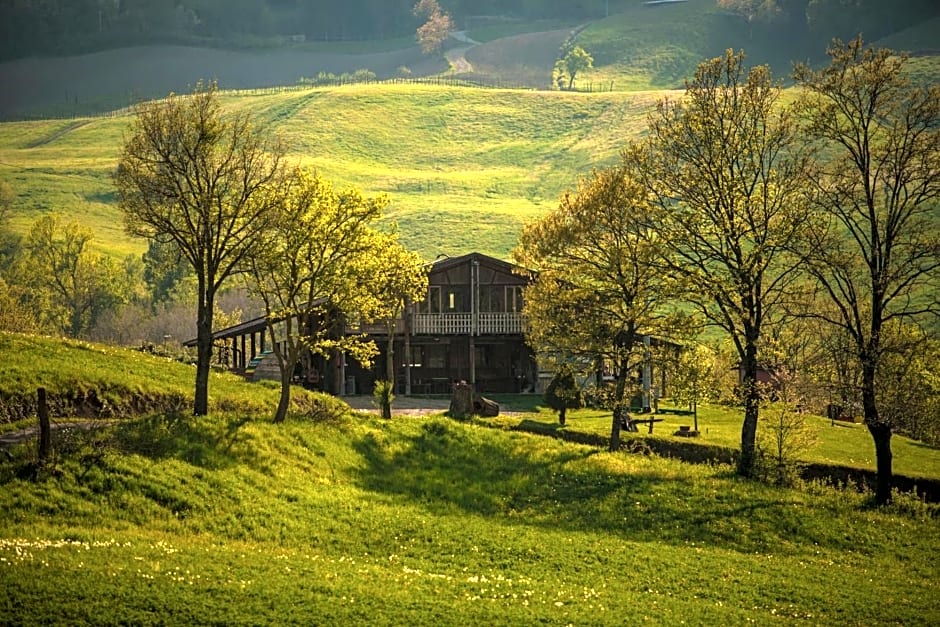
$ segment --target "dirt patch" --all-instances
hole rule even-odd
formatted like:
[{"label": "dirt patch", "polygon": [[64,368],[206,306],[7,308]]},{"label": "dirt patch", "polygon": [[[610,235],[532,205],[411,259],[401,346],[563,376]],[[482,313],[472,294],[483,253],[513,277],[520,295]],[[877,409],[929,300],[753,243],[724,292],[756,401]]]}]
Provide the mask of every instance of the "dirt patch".
[{"label": "dirt patch", "polygon": [[[449,409],[450,398],[434,398],[418,397],[396,396],[392,406],[392,415],[424,415],[445,412]],[[350,407],[358,411],[363,411],[376,414],[380,413],[371,396],[350,396],[342,398]]]}]

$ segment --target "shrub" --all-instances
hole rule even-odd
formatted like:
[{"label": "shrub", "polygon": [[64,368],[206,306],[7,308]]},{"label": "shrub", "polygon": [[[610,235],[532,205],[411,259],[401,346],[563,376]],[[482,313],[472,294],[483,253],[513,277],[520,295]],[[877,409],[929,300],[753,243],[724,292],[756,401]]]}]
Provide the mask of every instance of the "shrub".
[{"label": "shrub", "polygon": [[571,366],[563,363],[555,374],[545,391],[544,398],[547,405],[558,412],[560,425],[564,425],[566,421],[566,415],[567,409],[576,409],[583,406],[582,392],[575,379],[575,373]]}]

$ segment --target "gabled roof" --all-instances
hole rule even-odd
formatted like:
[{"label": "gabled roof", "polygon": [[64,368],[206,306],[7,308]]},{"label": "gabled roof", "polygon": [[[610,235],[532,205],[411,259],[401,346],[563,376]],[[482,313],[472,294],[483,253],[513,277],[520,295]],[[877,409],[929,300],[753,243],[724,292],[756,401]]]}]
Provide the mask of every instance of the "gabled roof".
[{"label": "gabled roof", "polygon": [[445,270],[475,261],[483,265],[497,268],[506,272],[510,272],[522,268],[509,262],[477,252],[460,255],[462,256],[441,258],[433,262],[429,272],[435,272]]}]

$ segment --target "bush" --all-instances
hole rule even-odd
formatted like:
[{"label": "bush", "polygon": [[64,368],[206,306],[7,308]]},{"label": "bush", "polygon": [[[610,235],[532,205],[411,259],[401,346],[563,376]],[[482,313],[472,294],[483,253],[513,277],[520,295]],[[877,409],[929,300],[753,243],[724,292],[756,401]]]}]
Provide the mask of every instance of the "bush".
[{"label": "bush", "polygon": [[568,364],[563,364],[555,374],[545,391],[544,398],[547,405],[558,412],[560,425],[565,425],[567,409],[576,409],[583,406],[582,392],[575,379],[574,370]]}]

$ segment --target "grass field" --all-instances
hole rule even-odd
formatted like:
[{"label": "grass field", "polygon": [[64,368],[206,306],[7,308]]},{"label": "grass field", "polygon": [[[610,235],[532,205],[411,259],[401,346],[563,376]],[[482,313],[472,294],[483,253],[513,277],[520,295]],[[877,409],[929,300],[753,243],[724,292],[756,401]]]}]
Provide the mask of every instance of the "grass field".
[{"label": "grass field", "polygon": [[[283,425],[269,423],[273,389],[215,376],[209,393],[228,402],[198,420],[174,413],[128,418],[88,434],[56,432],[57,458],[52,466],[36,470],[33,445],[16,446],[0,465],[0,604],[9,623],[427,624],[740,624],[773,622],[827,624],[936,624],[938,615],[940,537],[933,509],[904,498],[888,510],[871,510],[863,496],[810,484],[796,491],[737,480],[728,466],[694,465],[566,443],[556,439],[454,421],[438,416],[381,418],[352,412],[316,420],[300,409]],[[154,393],[190,386],[191,368],[132,352],[76,343],[5,335],[2,353],[20,375],[2,383],[2,397],[44,379],[52,390],[73,385],[139,388]],[[569,425],[580,428],[591,417],[576,414]],[[534,403],[529,420],[544,420]]]},{"label": "grass field", "polygon": [[[318,170],[339,185],[353,185],[371,195],[388,193],[391,203],[388,218],[400,224],[403,242],[431,259],[440,253],[455,255],[474,250],[504,258],[513,247],[522,224],[555,206],[563,190],[575,187],[579,174],[614,161],[624,140],[642,129],[647,110],[659,94],[647,92],[624,94],[581,94],[405,85],[353,85],[263,94],[233,91],[224,97],[225,105],[233,110],[251,109],[256,118],[284,137],[291,147],[291,157]],[[0,123],[0,179],[9,183],[17,194],[12,227],[23,233],[38,216],[55,210],[94,229],[96,246],[115,255],[144,251],[144,243],[123,235],[110,180],[131,117]]]},{"label": "grass field", "polygon": [[[594,55],[595,69],[578,78],[579,85],[613,85],[616,93],[578,94],[528,90],[476,89],[420,85],[365,85],[270,92],[228,92],[224,100],[231,109],[249,110],[288,140],[293,158],[316,168],[339,185],[354,185],[369,194],[388,194],[391,202],[388,220],[398,223],[404,243],[430,259],[474,250],[504,258],[515,245],[521,226],[556,206],[560,195],[591,169],[612,163],[626,142],[643,132],[648,109],[667,92],[654,90],[680,87],[703,58],[722,53],[726,47],[746,48],[750,63],[771,62],[778,80],[787,77],[791,57],[806,58],[804,41],[782,40],[776,31],[763,32],[716,9],[712,0],[693,0],[668,6],[616,3],[614,15],[586,24],[482,20],[469,34],[485,43],[466,52],[477,74],[515,84],[546,85],[560,45],[574,27],[584,26],[575,40]],[[124,49],[65,59],[28,59],[0,65],[0,83],[17,87],[0,91],[0,113],[23,109],[31,115],[104,110],[121,106],[138,97],[161,96],[171,90],[184,91],[199,78],[218,77],[223,88],[294,84],[301,75],[370,68],[382,76],[394,76],[403,65],[419,77],[446,71],[444,60],[421,57],[408,40],[329,45],[314,43],[282,50],[226,51],[171,46]],[[92,246],[119,257],[142,252],[145,244],[123,234],[110,179],[130,116],[0,123],[0,179],[15,188],[12,228],[23,234],[37,217],[54,211],[82,222],[96,233]],[[936,18],[889,37],[882,43],[919,52],[929,51],[937,22]],[[940,56],[918,56],[911,67],[918,82],[935,82],[940,74]]]}]

